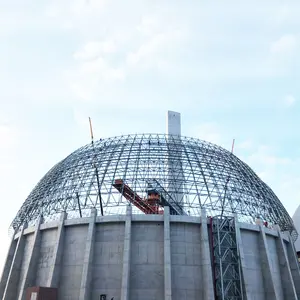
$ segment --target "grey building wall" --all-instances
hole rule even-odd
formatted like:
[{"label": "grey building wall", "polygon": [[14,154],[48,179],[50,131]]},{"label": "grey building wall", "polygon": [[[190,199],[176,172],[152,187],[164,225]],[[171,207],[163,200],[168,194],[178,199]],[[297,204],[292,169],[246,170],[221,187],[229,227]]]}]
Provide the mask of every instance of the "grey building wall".
[{"label": "grey building wall", "polygon": [[28,269],[30,256],[34,245],[33,246],[34,233],[31,233],[25,236],[25,244],[24,249],[21,266],[19,276],[19,280],[17,288],[17,294],[19,295],[21,288],[21,284],[24,279],[25,274],[27,269]]},{"label": "grey building wall", "polygon": [[201,269],[200,236],[200,227],[194,224],[174,223],[171,226],[171,251],[172,273],[172,299],[176,300],[187,299],[199,299],[199,295],[202,295]]},{"label": "grey building wall", "polygon": [[248,279],[245,284],[249,287],[248,288],[255,299],[259,300],[263,300],[265,295],[263,273],[261,261],[261,252],[260,247],[259,232],[251,231],[246,231],[241,234],[242,243],[244,251],[245,263],[246,264],[244,272],[244,277],[246,275]]},{"label": "grey building wall", "polygon": [[99,300],[99,295],[104,294],[109,295],[108,300],[115,296],[115,299],[120,299],[120,292],[122,276],[123,244],[124,246],[124,233],[125,225],[122,221],[117,223],[97,224],[95,233],[94,254],[92,268],[92,286],[91,284],[92,295],[91,299],[95,300]]},{"label": "grey building wall", "polygon": [[[39,254],[36,263],[35,285],[44,286],[55,285],[58,289],[58,300],[99,300],[100,294],[106,294],[108,300],[142,300],[172,299],[177,300],[214,300],[208,225],[206,218],[200,218],[184,216],[144,215],[130,215],[124,216],[108,216],[66,220],[62,217],[59,221],[40,225],[40,242],[34,240],[35,227],[31,227],[15,235],[15,243],[22,237],[23,246],[11,248],[8,258],[14,257],[13,262],[8,263],[9,272],[4,272],[1,282],[0,299],[9,300],[20,299],[21,282],[26,281],[26,272],[33,249]],[[292,300],[300,299],[300,272],[294,247],[289,236],[280,234],[276,229],[270,230],[261,226],[238,223],[237,229],[238,243],[242,261],[242,272],[244,283],[246,300]],[[10,252],[19,250],[14,255]]]},{"label": "grey building wall", "polygon": [[130,281],[130,292],[129,299],[164,299],[164,250],[163,245],[164,239],[163,222],[153,222],[149,223],[141,222],[132,224],[131,264]]},{"label": "grey building wall", "polygon": [[64,248],[60,278],[58,294],[59,299],[70,300],[77,300],[79,296],[81,281],[83,261],[85,250],[87,232],[88,226],[86,225],[78,225],[76,226],[70,226],[66,228],[65,235]]},{"label": "grey building wall", "polygon": [[39,286],[47,286],[51,266],[55,250],[56,241],[57,235],[57,231],[56,227],[51,229],[42,231],[42,235],[41,242],[39,258],[38,259],[37,264],[36,285]]}]

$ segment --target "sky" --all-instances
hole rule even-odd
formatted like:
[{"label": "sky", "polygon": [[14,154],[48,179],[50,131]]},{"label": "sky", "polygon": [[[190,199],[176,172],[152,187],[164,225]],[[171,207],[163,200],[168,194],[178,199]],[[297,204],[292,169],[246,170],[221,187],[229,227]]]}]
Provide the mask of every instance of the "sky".
[{"label": "sky", "polygon": [[35,185],[52,166],[79,147],[90,142],[88,117],[92,117],[95,139],[130,133],[164,133],[166,110],[182,112],[182,134],[213,142],[230,150],[233,138],[235,142],[234,153],[252,167],[255,172],[273,189],[291,215],[300,203],[300,137],[299,133],[300,101],[299,73],[300,69],[300,1],[243,1],[113,0],[44,0],[40,1],[0,0],[0,187],[2,206],[0,213],[0,270],[5,259],[9,243],[8,228],[21,205]]}]

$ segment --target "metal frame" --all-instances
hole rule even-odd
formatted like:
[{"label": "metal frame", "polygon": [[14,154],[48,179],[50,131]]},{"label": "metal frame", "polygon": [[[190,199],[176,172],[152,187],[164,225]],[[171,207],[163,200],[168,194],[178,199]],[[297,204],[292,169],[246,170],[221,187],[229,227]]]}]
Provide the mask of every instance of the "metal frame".
[{"label": "metal frame", "polygon": [[222,300],[243,300],[243,288],[240,261],[238,253],[238,248],[236,238],[235,222],[234,217],[217,216],[212,219],[213,253],[213,264],[215,280],[215,288],[216,298]]},{"label": "metal frame", "polygon": [[[290,231],[295,239],[297,235],[292,221],[286,210],[271,189],[244,163],[230,152],[213,144],[192,138],[160,134],[136,134],[114,137],[97,141],[91,145],[87,145],[77,150],[56,165],[43,177],[30,194],[20,209],[11,225],[15,229],[20,227],[23,223],[33,221],[41,214],[46,218],[55,218],[60,212],[67,211],[69,218],[87,215],[91,207],[100,210],[100,204],[103,204],[103,214],[125,214],[127,201],[113,186],[115,179],[121,179],[143,198],[146,194],[147,184],[155,179],[170,195],[176,195],[176,203],[189,215],[200,216],[202,208],[206,208],[207,213],[212,216],[221,214],[222,209],[225,215],[237,214],[241,221],[253,222],[258,215],[270,224],[278,224],[283,231]],[[170,173],[170,164],[172,160],[172,171]],[[133,213],[141,213],[137,210],[133,209]]]}]

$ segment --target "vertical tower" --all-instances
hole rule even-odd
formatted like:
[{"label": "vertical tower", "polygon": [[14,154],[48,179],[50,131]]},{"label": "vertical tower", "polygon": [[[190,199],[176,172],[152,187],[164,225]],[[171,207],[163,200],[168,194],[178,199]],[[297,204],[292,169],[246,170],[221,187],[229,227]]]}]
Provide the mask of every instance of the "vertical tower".
[{"label": "vertical tower", "polygon": [[167,133],[168,135],[172,135],[180,137],[181,135],[181,117],[180,113],[172,111],[168,111],[167,114]]},{"label": "vertical tower", "polygon": [[[171,195],[175,205],[180,208],[181,213],[183,214],[183,197],[184,195],[183,191],[184,187],[183,185],[184,179],[182,161],[182,144],[177,142],[181,140],[181,118],[180,113],[172,111],[167,111],[167,124],[168,144],[169,142],[168,151],[168,193]],[[173,141],[176,142],[176,143],[171,142]]]}]

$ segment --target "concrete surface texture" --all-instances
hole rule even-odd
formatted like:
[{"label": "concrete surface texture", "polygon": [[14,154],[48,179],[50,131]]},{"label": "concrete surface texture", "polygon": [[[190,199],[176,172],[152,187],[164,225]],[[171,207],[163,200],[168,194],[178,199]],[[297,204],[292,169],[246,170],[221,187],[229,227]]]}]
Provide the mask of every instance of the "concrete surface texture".
[{"label": "concrete surface texture", "polygon": [[[93,211],[90,218],[66,219],[65,215],[58,220],[48,223],[37,222],[36,226],[25,228],[15,234],[9,250],[0,285],[1,299],[8,300],[25,299],[26,289],[37,286],[58,288],[58,300],[99,300],[101,295],[106,295],[106,300],[162,300],[214,300],[213,278],[209,232],[209,223],[203,211],[201,218],[186,216],[170,216],[166,207],[164,215],[131,215],[131,207],[128,207],[126,215],[97,217]],[[259,225],[252,225],[237,222],[237,239],[242,272],[244,299],[251,300],[292,300],[300,299],[300,273],[294,246],[288,233],[282,233],[276,228],[271,230]]]},{"label": "concrete surface texture", "polygon": [[[298,232],[299,234],[300,232],[300,205],[299,205],[292,218],[296,229]],[[295,243],[296,250],[297,252],[300,251],[300,238],[299,236]]]}]

